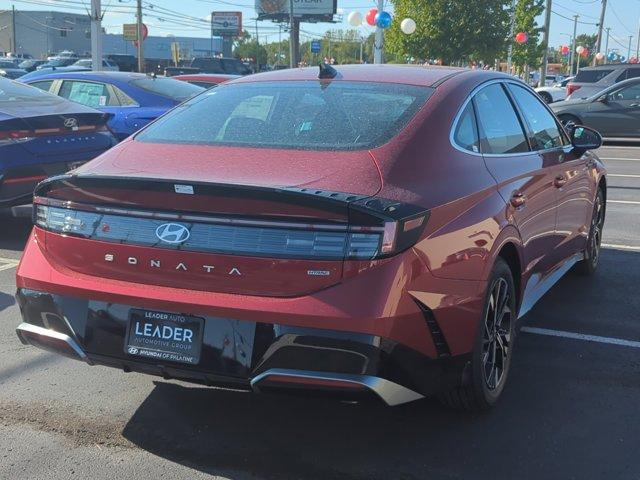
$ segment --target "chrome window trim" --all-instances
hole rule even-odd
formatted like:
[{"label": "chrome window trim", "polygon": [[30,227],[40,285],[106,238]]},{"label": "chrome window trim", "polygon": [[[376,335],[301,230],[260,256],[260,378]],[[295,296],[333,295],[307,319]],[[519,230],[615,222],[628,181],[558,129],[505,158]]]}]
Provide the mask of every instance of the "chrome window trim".
[{"label": "chrome window trim", "polygon": [[[495,79],[482,83],[474,88],[462,104],[453,120],[449,135],[449,140],[452,147],[461,152],[469,155],[483,157],[512,157],[530,155],[537,155],[549,152],[555,150],[564,149],[572,145],[561,146],[543,150],[530,150],[527,152],[523,152],[499,154],[476,152],[471,151],[464,148],[456,143],[454,138],[457,127],[461,117],[468,104],[480,90],[493,84],[503,84],[510,83],[528,89],[527,85],[520,81],[508,79]],[[552,115],[557,124],[558,123],[556,118],[552,111],[545,104],[545,107]],[[514,108],[515,114],[519,117],[519,112]],[[561,132],[564,132],[563,128],[560,124]],[[526,138],[528,139],[527,133],[523,132]]]}]

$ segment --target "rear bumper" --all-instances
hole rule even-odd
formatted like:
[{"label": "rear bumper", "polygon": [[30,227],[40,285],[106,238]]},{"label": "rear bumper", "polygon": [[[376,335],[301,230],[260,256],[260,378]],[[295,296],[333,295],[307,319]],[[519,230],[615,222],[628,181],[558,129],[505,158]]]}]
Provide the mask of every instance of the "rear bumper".
[{"label": "rear bumper", "polygon": [[334,393],[346,398],[372,392],[390,406],[418,399],[460,384],[469,359],[468,355],[433,359],[391,340],[360,333],[299,327],[206,316],[201,360],[198,365],[160,364],[154,360],[131,356],[125,350],[124,341],[130,306],[50,294],[22,288],[16,293],[24,321],[16,329],[21,342],[95,365],[111,366],[127,372],[133,371],[203,384],[259,391],[270,390],[301,390]]}]

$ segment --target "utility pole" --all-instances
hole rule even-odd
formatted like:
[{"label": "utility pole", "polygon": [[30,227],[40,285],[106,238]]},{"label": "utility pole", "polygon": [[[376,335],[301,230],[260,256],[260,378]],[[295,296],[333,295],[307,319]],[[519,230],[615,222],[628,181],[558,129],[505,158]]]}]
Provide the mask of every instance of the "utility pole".
[{"label": "utility pole", "polygon": [[289,16],[290,38],[290,43],[289,47],[290,53],[290,68],[294,68],[297,64],[296,60],[295,47],[294,42],[295,44],[295,27],[294,10],[293,12],[294,5],[293,0],[289,0]]},{"label": "utility pole", "polygon": [[11,48],[12,52],[17,53],[16,32],[16,27],[15,18],[16,12],[15,7],[16,6],[12,5],[12,43]]},{"label": "utility pole", "polygon": [[256,17],[255,24],[256,45],[255,58],[255,73],[257,73],[260,71],[259,64],[258,54],[259,50],[259,41],[258,24],[258,20]]},{"label": "utility pole", "polygon": [[640,61],[640,20],[639,18],[638,27],[638,31],[636,49],[636,58],[639,63]]},{"label": "utility pole", "polygon": [[609,42],[610,32],[611,28],[607,26],[606,31],[605,51],[605,56],[604,63],[608,63],[608,59],[609,47],[608,48]]},{"label": "utility pole", "polygon": [[143,39],[142,4],[142,0],[137,0],[137,11],[136,15],[137,27],[137,45],[138,67],[138,71],[143,73],[145,70],[145,66],[143,46]]},{"label": "utility pole", "polygon": [[101,0],[91,0],[91,46],[92,70],[97,71],[102,71],[102,30],[101,23],[102,17],[101,4]]},{"label": "utility pole", "polygon": [[507,74],[511,75],[512,63],[513,43],[513,39],[515,31],[515,16],[516,0],[513,0],[511,7],[511,20],[509,38],[508,42],[507,67]]},{"label": "utility pole", "polygon": [[[382,28],[378,26],[376,29],[374,45],[374,64],[382,64],[384,60],[383,61],[384,32]],[[382,12],[384,8],[384,0],[377,0],[377,8],[378,12]]]},{"label": "utility pole", "polygon": [[573,42],[570,53],[570,76],[574,75],[573,74],[573,66],[575,57],[577,52],[575,51],[577,47],[577,41],[576,37],[577,31],[577,24],[579,16],[580,15],[574,15],[573,41]]},{"label": "utility pole", "polygon": [[607,3],[607,0],[602,0],[602,6],[598,28],[597,38],[596,43],[596,48],[594,54],[593,66],[597,64],[597,61],[594,55],[600,52],[602,38],[603,26],[604,22]]},{"label": "utility pole", "polygon": [[629,42],[628,46],[627,61],[628,61],[631,55],[631,48],[633,35],[629,35]]},{"label": "utility pole", "polygon": [[542,66],[541,67],[540,74],[539,87],[544,87],[546,84],[546,78],[548,58],[548,47],[550,27],[551,15],[552,4],[552,0],[546,0],[545,15],[545,21],[543,33],[543,38],[542,42],[543,52]]}]

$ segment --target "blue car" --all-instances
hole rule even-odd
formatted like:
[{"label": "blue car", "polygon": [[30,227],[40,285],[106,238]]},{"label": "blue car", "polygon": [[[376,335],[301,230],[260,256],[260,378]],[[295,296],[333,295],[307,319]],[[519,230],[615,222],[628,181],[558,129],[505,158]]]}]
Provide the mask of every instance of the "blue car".
[{"label": "blue car", "polygon": [[70,72],[91,71],[91,69],[84,67],[70,66],[65,67],[47,67],[43,69],[33,70],[26,74],[19,77],[18,78],[19,81],[25,83],[37,79],[54,72],[59,73],[66,72]]},{"label": "blue car", "polygon": [[202,92],[204,88],[169,78],[152,76],[138,73],[124,72],[60,72],[56,71],[25,82],[33,86],[78,103],[112,114],[108,124],[110,129],[119,141],[129,136],[181,102]]},{"label": "blue car", "polygon": [[103,153],[117,143],[106,125],[110,115],[60,98],[37,89],[8,79],[0,78],[0,207],[9,207],[30,202],[35,185],[47,177],[67,172]]}]

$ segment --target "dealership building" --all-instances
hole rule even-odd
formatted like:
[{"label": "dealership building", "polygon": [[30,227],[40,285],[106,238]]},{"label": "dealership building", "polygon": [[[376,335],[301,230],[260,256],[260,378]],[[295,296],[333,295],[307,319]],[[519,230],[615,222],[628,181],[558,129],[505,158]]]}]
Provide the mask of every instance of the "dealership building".
[{"label": "dealership building", "polygon": [[[82,56],[89,56],[91,48],[91,29],[89,15],[52,11],[34,11],[14,10],[0,11],[0,52],[12,52],[29,54],[36,58],[42,58],[66,50],[74,51]],[[198,37],[150,36],[144,41],[145,59],[171,59],[171,43],[178,43],[182,58],[209,56],[222,52],[222,37],[206,38]],[[132,42],[125,41],[122,35],[103,33],[103,54],[136,54],[135,47]]]}]

